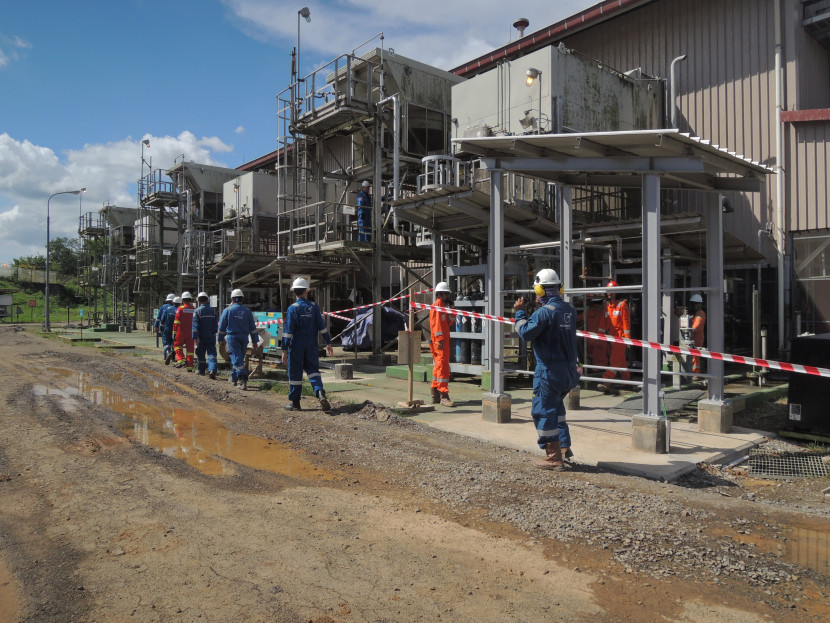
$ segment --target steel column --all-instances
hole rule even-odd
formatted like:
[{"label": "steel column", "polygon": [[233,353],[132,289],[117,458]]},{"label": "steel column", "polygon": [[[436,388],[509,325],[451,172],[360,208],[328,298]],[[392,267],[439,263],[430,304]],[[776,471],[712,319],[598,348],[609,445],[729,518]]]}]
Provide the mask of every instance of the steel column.
[{"label": "steel column", "polygon": [[572,211],[572,195],[570,186],[556,186],[559,190],[561,199],[560,202],[561,209],[560,220],[560,276],[566,292],[563,296],[566,301],[570,301],[570,296],[567,292],[573,286],[573,270],[572,247],[573,234]]},{"label": "steel column", "polygon": [[[489,279],[486,286],[489,306],[488,312],[495,315],[502,315],[504,308],[504,245],[503,230],[504,220],[502,194],[502,169],[490,169],[490,216],[488,265]],[[487,346],[491,377],[490,392],[495,395],[504,393],[503,380],[504,326],[497,322],[487,322],[488,335]]]},{"label": "steel column", "polygon": [[433,288],[440,282],[444,280],[444,275],[443,236],[435,230],[432,230],[432,261],[433,271],[432,276]]},{"label": "steel column", "polygon": [[[713,195],[707,202],[706,253],[707,284],[708,288],[706,305],[707,317],[705,346],[710,350],[724,352],[725,339],[724,332],[723,255],[723,228],[722,195]],[[722,402],[724,394],[724,362],[719,360],[707,359],[708,371],[713,376],[708,379],[708,399]]]},{"label": "steel column", "polygon": [[[648,341],[659,342],[661,337],[661,265],[660,246],[661,234],[660,211],[660,196],[661,180],[658,174],[650,173],[643,176],[642,183],[642,191],[643,205],[642,209],[643,231],[642,251],[643,259],[643,302],[642,307],[644,339]],[[660,408],[661,370],[661,352],[647,348],[643,354],[643,415],[658,416],[661,412]]]}]

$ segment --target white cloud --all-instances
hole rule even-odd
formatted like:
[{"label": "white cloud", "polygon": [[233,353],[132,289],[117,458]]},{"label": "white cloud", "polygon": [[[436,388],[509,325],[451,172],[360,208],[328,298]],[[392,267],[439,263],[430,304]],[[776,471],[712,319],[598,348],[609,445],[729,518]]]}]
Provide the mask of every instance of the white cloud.
[{"label": "white cloud", "polygon": [[245,130],[244,126],[240,125],[235,129],[235,133],[237,134],[241,134],[245,132]]},{"label": "white cloud", "polygon": [[22,56],[22,52],[32,48],[32,45],[17,35],[10,37],[0,35],[0,68],[6,67],[13,61],[19,60]]},{"label": "white cloud", "polygon": [[0,251],[0,262],[7,262],[19,256],[45,253],[45,226],[47,201],[53,193],[86,187],[89,191],[81,198],[71,195],[61,195],[52,199],[50,205],[51,237],[76,237],[80,202],[84,213],[97,210],[106,203],[130,207],[137,205],[136,184],[141,172],[141,140],[149,138],[151,147],[144,150],[145,159],[151,161],[154,169],[167,169],[184,154],[186,160],[221,166],[226,166],[214,157],[214,153],[232,151],[231,147],[216,137],[197,138],[192,132],[185,131],[176,136],[145,136],[140,139],[127,138],[115,142],[85,145],[79,149],[66,151],[60,158],[51,148],[35,145],[27,140],[17,140],[6,133],[0,134]]},{"label": "white cloud", "polygon": [[[374,34],[384,31],[384,45],[407,57],[447,70],[518,38],[517,31],[511,26],[518,17],[526,17],[530,22],[526,35],[595,4],[590,0],[527,0],[519,7],[503,0],[419,0],[416,11],[408,2],[378,2],[374,0],[341,0],[335,4],[312,0],[309,4],[312,22],[300,24],[301,56],[304,72],[319,63],[310,63],[311,58],[327,60],[351,50]],[[275,3],[271,0],[223,0],[245,33],[261,41],[297,40],[297,9],[294,4]],[[375,40],[371,46],[380,46],[379,40]]]}]

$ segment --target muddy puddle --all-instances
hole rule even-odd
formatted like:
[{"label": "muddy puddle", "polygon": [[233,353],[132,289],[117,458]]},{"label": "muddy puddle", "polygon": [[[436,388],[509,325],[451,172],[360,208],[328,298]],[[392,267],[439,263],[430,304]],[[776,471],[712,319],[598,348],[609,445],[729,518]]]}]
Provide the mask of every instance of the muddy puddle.
[{"label": "muddy puddle", "polygon": [[[162,406],[156,403],[175,405],[181,401],[181,397],[167,390],[157,381],[147,381],[147,389],[140,396],[128,396],[106,387],[94,385],[84,372],[49,366],[39,378],[46,382],[34,385],[34,394],[58,398],[63,409],[72,412],[82,409],[85,402],[104,407],[120,415],[119,429],[127,436],[164,454],[180,460],[208,475],[227,476],[235,473],[237,464],[260,470],[298,478],[332,480],[335,474],[317,468],[293,449],[279,442],[230,430],[208,411],[201,408]],[[149,398],[156,402],[145,401],[141,398]]]},{"label": "muddy puddle", "polygon": [[11,575],[5,566],[0,561],[0,623],[17,623],[19,603],[17,594],[12,583]]},{"label": "muddy puddle", "polygon": [[799,525],[795,525],[783,530],[774,538],[754,533],[741,533],[732,536],[739,542],[755,546],[765,553],[775,554],[787,561],[830,577],[830,527],[826,522],[816,521]]}]

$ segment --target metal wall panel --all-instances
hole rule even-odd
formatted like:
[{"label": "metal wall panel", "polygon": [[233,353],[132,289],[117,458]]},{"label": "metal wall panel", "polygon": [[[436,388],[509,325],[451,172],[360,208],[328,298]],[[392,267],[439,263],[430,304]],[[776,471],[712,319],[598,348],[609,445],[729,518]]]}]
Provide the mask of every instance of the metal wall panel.
[{"label": "metal wall panel", "polygon": [[[668,78],[671,60],[685,53],[689,58],[677,65],[679,128],[770,166],[775,166],[775,0],[659,0],[565,39],[564,44],[622,71],[640,67],[649,74]],[[785,50],[787,78],[784,105],[788,109],[830,106],[830,67],[827,53],[801,26],[801,3],[797,0],[783,0],[785,18]],[[790,161],[785,160],[785,189],[788,199],[787,211],[794,229],[827,227],[826,181],[819,183],[805,172],[800,179],[793,175],[800,163],[814,163],[808,169],[814,172],[819,156],[826,162],[826,130],[818,142],[808,140],[809,130],[800,130],[804,143],[795,135],[790,140]],[[757,231],[774,218],[775,176],[770,176],[763,192],[734,196],[735,213],[725,215],[725,228],[755,248],[758,244]],[[775,257],[767,244],[761,249],[770,261]]]}]

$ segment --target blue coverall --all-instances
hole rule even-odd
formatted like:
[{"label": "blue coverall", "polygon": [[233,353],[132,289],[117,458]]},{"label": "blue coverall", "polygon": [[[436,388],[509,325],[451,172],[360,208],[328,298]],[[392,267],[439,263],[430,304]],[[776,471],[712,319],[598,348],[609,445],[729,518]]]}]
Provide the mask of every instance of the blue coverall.
[{"label": "blue coverall", "polygon": [[165,303],[159,310],[157,318],[154,324],[154,328],[158,330],[160,334],[163,347],[163,355],[165,359],[172,350],[173,346],[173,338],[172,334],[173,324],[177,307],[169,303]]},{"label": "blue coverall", "polygon": [[213,372],[217,370],[216,334],[218,329],[218,321],[216,311],[209,303],[201,304],[193,313],[193,335],[198,344],[195,350],[197,361],[198,373],[203,376],[206,370]]},{"label": "blue coverall", "polygon": [[246,307],[239,303],[234,303],[224,310],[220,318],[218,330],[218,340],[220,344],[227,340],[228,349],[231,359],[232,368],[231,381],[247,380],[248,372],[244,365],[249,335],[254,346],[259,342],[259,338],[252,312]]},{"label": "blue coverall", "polygon": [[372,210],[372,196],[367,192],[360,190],[357,195],[356,202],[358,207],[357,211],[358,219],[358,241],[367,242],[371,242]]},{"label": "blue coverall", "polygon": [[561,448],[569,448],[571,443],[563,400],[570,390],[578,384],[576,323],[577,315],[575,308],[557,295],[551,297],[528,320],[526,310],[517,310],[515,328],[521,339],[532,342],[536,363],[533,384],[533,393],[531,414],[537,430],[539,447],[545,450],[546,444],[559,438]]},{"label": "blue coverall", "polygon": [[322,336],[326,344],[331,344],[331,338],[320,310],[316,303],[309,301],[305,298],[300,298],[288,308],[282,338],[282,350],[288,352],[289,400],[293,402],[299,401],[302,393],[302,377],[304,369],[315,394],[324,389],[319,368],[318,334]]}]

